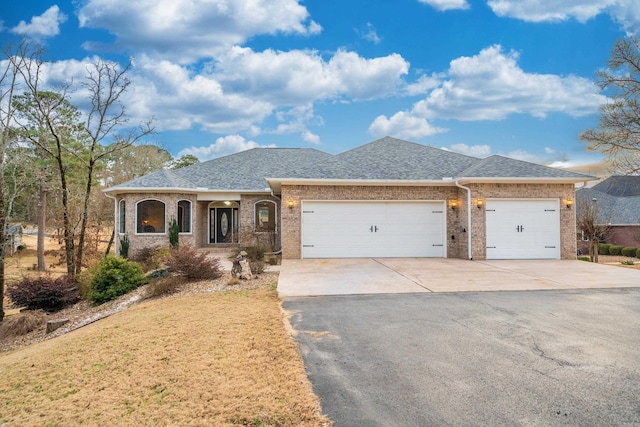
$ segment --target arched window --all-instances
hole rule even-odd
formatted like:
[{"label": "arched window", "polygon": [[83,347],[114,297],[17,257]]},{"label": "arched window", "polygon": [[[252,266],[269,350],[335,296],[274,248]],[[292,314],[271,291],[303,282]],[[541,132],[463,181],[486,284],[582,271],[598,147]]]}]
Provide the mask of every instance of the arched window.
[{"label": "arched window", "polygon": [[121,199],[119,203],[119,233],[124,234],[126,231],[126,204],[124,199]]},{"label": "arched window", "polygon": [[144,200],[137,203],[136,212],[136,233],[165,233],[165,203],[157,200]]},{"label": "arched window", "polygon": [[263,200],[255,203],[255,215],[254,219],[255,223],[255,232],[272,232],[276,231],[276,203],[268,200]]},{"label": "arched window", "polygon": [[191,202],[187,200],[179,200],[177,207],[177,221],[180,234],[181,233],[191,233]]}]

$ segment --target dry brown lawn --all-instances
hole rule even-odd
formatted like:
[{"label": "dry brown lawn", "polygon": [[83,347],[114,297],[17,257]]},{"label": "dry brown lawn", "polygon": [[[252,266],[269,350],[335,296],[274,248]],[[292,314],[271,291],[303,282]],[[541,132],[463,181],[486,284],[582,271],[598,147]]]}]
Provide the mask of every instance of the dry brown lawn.
[{"label": "dry brown lawn", "polygon": [[286,330],[280,303],[275,290],[212,293],[173,297],[146,302],[65,335],[0,355],[0,425],[14,426],[141,425],[165,426],[330,426],[332,422],[322,416],[317,398],[312,392],[296,344]]}]

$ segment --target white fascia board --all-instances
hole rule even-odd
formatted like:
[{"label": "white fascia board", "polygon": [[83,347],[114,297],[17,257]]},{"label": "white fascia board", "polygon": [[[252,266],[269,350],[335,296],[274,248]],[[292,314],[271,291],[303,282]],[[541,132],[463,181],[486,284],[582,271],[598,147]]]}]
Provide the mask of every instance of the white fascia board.
[{"label": "white fascia board", "polygon": [[383,180],[361,179],[291,179],[265,178],[274,191],[279,191],[282,185],[316,185],[320,186],[325,185],[352,186],[455,186],[454,181],[440,180]]},{"label": "white fascia board", "polygon": [[597,180],[597,178],[592,179],[582,178],[558,177],[462,177],[454,179],[461,184],[480,183],[492,184],[496,183],[525,184],[527,183],[532,184],[573,184]]}]

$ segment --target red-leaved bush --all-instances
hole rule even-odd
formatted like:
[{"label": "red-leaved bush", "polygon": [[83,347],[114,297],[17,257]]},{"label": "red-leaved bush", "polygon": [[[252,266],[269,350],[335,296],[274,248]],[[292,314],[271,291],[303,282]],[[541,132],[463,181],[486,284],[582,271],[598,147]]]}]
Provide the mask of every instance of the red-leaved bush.
[{"label": "red-leaved bush", "polygon": [[171,255],[167,261],[169,268],[169,272],[185,277],[190,280],[215,279],[222,276],[221,266],[219,258],[208,257],[208,253],[201,251],[197,251],[193,246],[187,245],[182,245],[171,251]]},{"label": "red-leaved bush", "polygon": [[40,276],[36,277],[24,277],[20,282],[10,285],[7,289],[7,295],[15,305],[32,310],[41,309],[47,311],[56,311],[61,309],[78,301],[79,295],[77,287],[74,281],[67,276],[63,276],[56,278],[49,276]]}]

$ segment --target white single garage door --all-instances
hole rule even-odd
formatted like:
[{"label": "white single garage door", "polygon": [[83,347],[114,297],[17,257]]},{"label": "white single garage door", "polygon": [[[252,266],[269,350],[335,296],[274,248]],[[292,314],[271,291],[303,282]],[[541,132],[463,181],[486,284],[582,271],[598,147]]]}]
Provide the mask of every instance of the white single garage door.
[{"label": "white single garage door", "polygon": [[548,200],[486,200],[486,251],[487,259],[560,259],[560,233],[559,200],[555,199]]},{"label": "white single garage door", "polygon": [[302,201],[302,258],[415,257],[445,257],[445,205],[443,201],[413,202],[389,202],[367,201],[358,202],[344,201]]}]

